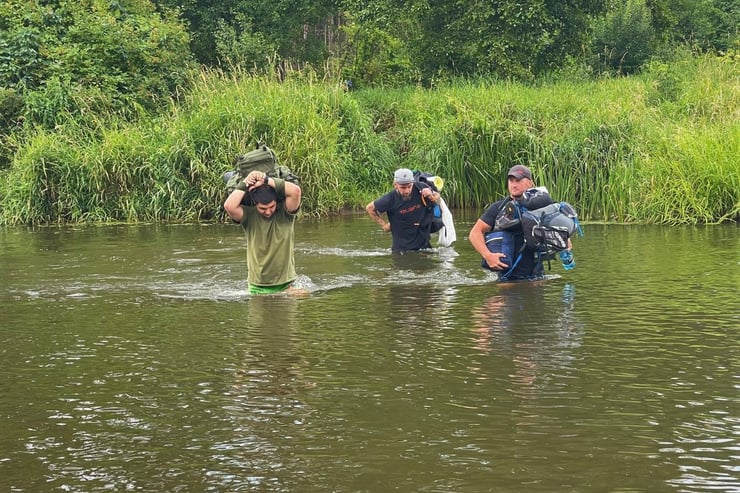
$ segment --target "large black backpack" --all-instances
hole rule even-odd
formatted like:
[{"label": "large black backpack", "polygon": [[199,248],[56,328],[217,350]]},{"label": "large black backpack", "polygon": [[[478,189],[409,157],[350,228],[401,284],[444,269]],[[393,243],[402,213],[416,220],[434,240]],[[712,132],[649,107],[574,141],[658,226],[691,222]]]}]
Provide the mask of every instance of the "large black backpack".
[{"label": "large black backpack", "polygon": [[242,180],[252,171],[261,171],[265,173],[270,177],[282,179],[299,185],[299,180],[287,166],[278,164],[277,158],[273,150],[261,142],[255,149],[245,154],[240,154],[236,156],[232,162],[233,169],[225,173],[223,177],[226,183],[227,193],[231,193]]},{"label": "large black backpack", "polygon": [[527,190],[522,199],[517,201],[511,200],[503,206],[502,211],[496,219],[495,229],[504,231],[516,225],[521,224],[526,245],[537,251],[541,258],[545,259],[552,258],[555,253],[567,249],[568,239],[577,231],[583,236],[575,209],[566,202],[553,202],[549,194],[544,187]]},{"label": "large black backpack", "polygon": [[[428,228],[430,234],[439,232],[445,226],[439,204],[430,203],[429,205],[422,197],[422,202],[426,205],[427,213],[419,226],[422,228]],[[415,170],[413,172],[415,183],[421,183],[426,185],[434,191],[439,193],[444,181],[431,173]]]}]

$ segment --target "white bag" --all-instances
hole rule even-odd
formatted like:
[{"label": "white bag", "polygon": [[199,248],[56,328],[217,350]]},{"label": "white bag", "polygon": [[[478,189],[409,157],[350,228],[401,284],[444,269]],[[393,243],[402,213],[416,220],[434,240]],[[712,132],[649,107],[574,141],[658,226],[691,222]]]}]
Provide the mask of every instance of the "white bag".
[{"label": "white bag", "polygon": [[440,196],[439,202],[443,223],[444,224],[443,228],[439,230],[438,245],[444,247],[450,247],[456,240],[456,234],[452,215],[444,200]]}]

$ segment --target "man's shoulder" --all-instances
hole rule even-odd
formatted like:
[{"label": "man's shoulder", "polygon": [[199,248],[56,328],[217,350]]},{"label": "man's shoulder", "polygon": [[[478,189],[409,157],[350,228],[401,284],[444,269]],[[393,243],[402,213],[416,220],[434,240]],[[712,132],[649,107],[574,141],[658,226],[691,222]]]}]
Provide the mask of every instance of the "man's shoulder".
[{"label": "man's shoulder", "polygon": [[279,202],[276,209],[274,213],[270,218],[271,222],[282,223],[292,223],[296,217],[298,211],[292,212],[287,210],[284,203]]},{"label": "man's shoulder", "polygon": [[493,227],[497,216],[505,204],[511,199],[506,197],[488,205],[479,219],[486,223],[491,227]]},{"label": "man's shoulder", "polygon": [[374,203],[377,209],[382,207],[383,211],[391,209],[394,205],[396,201],[398,194],[393,190],[381,196],[374,200]]},{"label": "man's shoulder", "polygon": [[491,204],[491,206],[501,207],[507,203],[513,200],[511,197],[504,197]]},{"label": "man's shoulder", "polygon": [[512,199],[508,197],[505,197],[501,199],[489,204],[485,209],[485,213],[495,213],[499,211],[504,205]]}]

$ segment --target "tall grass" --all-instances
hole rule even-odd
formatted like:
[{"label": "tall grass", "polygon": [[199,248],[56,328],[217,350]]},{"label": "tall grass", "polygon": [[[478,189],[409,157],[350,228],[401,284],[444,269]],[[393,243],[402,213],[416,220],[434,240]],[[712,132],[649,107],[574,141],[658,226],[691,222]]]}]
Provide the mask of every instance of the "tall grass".
[{"label": "tall grass", "polygon": [[443,196],[452,207],[481,208],[506,193],[506,170],[516,163],[532,167],[537,183],[548,187],[554,197],[574,204],[584,220],[665,223],[711,223],[737,219],[740,214],[740,110],[737,66],[733,61],[706,57],[656,65],[639,77],[590,81],[559,81],[536,86],[499,82],[457,82],[428,91],[420,88],[378,89],[346,93],[337,86],[306,80],[284,83],[248,76],[201,72],[194,77],[191,89],[162,116],[141,119],[137,124],[118,122],[112,117],[66,122],[53,132],[33,131],[11,145],[18,149],[9,169],[0,171],[0,223],[217,220],[223,216],[221,209],[225,191],[221,175],[228,170],[235,154],[249,150],[260,139],[271,145],[301,179],[306,214],[326,215],[348,208],[357,209],[390,188],[393,169],[401,166],[437,173],[446,180]]},{"label": "tall grass", "polygon": [[413,168],[424,168],[448,178],[445,199],[456,207],[478,207],[505,193],[505,171],[515,163],[531,166],[537,182],[548,187],[552,195],[575,205],[583,217],[592,220],[649,222],[654,223],[709,223],[740,219],[740,177],[738,79],[737,65],[730,59],[705,58],[678,61],[672,66],[657,66],[643,76],[586,82],[557,82],[536,87],[507,83],[459,83],[432,91],[375,91],[361,94],[366,106],[380,112],[378,117],[393,123],[393,128],[383,132],[396,148],[400,164]]},{"label": "tall grass", "polygon": [[[560,84],[538,89],[514,84],[460,84],[430,92],[398,93],[383,114],[395,127],[385,133],[398,150],[400,164],[413,169],[425,169],[447,178],[445,198],[454,207],[478,207],[506,193],[506,170],[517,163],[532,167],[537,182],[548,187],[554,196],[578,205],[587,217],[625,221],[628,217],[623,197],[631,195],[630,186],[634,186],[634,133],[640,122],[633,121],[634,105],[619,104],[611,101],[628,81],[621,81],[621,86],[611,87],[607,84],[576,85]],[[377,95],[369,95],[368,106],[378,109]],[[392,96],[384,94],[386,101]]]}]

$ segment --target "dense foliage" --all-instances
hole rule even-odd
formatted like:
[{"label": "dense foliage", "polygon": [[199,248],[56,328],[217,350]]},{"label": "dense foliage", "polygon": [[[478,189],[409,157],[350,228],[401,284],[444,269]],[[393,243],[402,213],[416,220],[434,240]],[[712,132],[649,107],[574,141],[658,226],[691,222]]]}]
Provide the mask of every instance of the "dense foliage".
[{"label": "dense foliage", "polygon": [[[365,82],[366,66],[372,65],[379,47],[386,73],[380,82],[394,82],[399,75],[406,76],[406,82],[414,82],[412,75],[426,84],[436,78],[464,75],[484,75],[528,77],[559,65],[566,55],[579,53],[587,41],[589,18],[605,9],[603,0],[576,0],[571,2],[534,0],[501,0],[496,2],[424,1],[415,0],[400,2],[394,0],[363,2],[348,0],[346,4],[354,19],[350,46],[354,48],[353,55],[359,52],[365,55],[350,57],[346,69],[359,81]],[[388,52],[384,54],[382,41],[386,41],[396,55],[402,72],[396,74]],[[377,69],[373,79],[366,82],[378,82]],[[365,43],[371,43],[371,50],[365,47]]]},{"label": "dense foliage", "polygon": [[380,89],[346,92],[334,85],[304,81],[280,83],[262,78],[225,76],[216,72],[202,72],[181,103],[161,116],[136,123],[121,122],[95,132],[79,127],[36,131],[30,136],[0,183],[0,223],[32,223],[94,221],[210,220],[220,218],[225,189],[222,177],[236,152],[247,150],[263,138],[302,179],[305,214],[325,214],[360,207],[389,188],[393,170],[400,166],[426,170],[446,178],[444,194],[451,207],[480,208],[505,192],[505,172],[514,162],[531,165],[538,182],[548,186],[554,196],[574,204],[586,220],[672,223],[711,223],[737,219],[740,212],[740,98],[737,65],[729,59],[689,58],[668,64],[656,63],[640,77],[540,84],[460,82],[428,90],[421,88]]},{"label": "dense foliage", "polygon": [[[727,52],[737,48],[738,0],[629,0],[625,3],[611,0],[498,0],[492,3],[464,0],[297,0],[292,2],[257,0],[83,0],[75,3],[64,0],[7,0],[0,5],[0,139],[10,146],[7,136],[24,126],[56,127],[72,119],[78,124],[96,115],[122,112],[135,118],[167,105],[191,69],[190,59],[221,70],[277,75],[282,81],[294,71],[315,73],[332,81],[351,79],[354,87],[393,86],[421,83],[427,87],[455,77],[488,77],[527,80],[564,69],[581,73],[635,73],[652,58],[664,57],[678,46],[689,46],[698,51]],[[8,164],[10,152],[0,152],[0,167]]]},{"label": "dense foliage", "polygon": [[[173,16],[157,11],[148,0],[128,0],[117,2],[101,0],[29,2],[25,0],[5,0],[0,5],[0,127],[0,142],[11,145],[10,135],[22,129],[40,126],[49,130],[69,123],[80,124],[112,113],[135,116],[144,111],[158,108],[168,101],[185,80],[191,57],[188,48],[189,37],[184,28]],[[0,153],[0,169],[11,159],[7,153]]]},{"label": "dense foliage", "polygon": [[[34,92],[35,99],[50,104],[57,101],[61,107],[44,109],[42,105],[31,105],[31,111],[48,114],[33,120],[52,126],[55,121],[51,114],[72,108],[62,101],[81,91],[91,96],[114,97],[114,108],[124,108],[137,104],[149,107],[158,98],[169,99],[172,92],[184,79],[184,71],[191,57],[187,50],[188,34],[173,17],[156,11],[147,0],[129,0],[120,3],[96,0],[79,2],[49,1],[38,3],[15,0],[6,0],[0,7],[0,83],[5,89]],[[47,94],[35,92],[47,90]]]},{"label": "dense foliage", "polygon": [[[581,137],[619,151],[646,155],[646,141],[683,166],[693,166],[693,138],[680,144],[671,136],[658,138],[644,127],[666,128],[666,114],[709,142],[737,131],[737,0],[498,0],[489,3],[470,0],[296,0],[292,2],[256,0],[79,0],[6,0],[0,4],[0,205],[5,223],[92,220],[185,219],[214,217],[220,187],[209,163],[224,162],[235,149],[267,135],[292,159],[329,163],[332,175],[353,180],[353,186],[318,187],[307,209],[319,212],[358,205],[389,170],[410,156],[441,167],[460,178],[485,180],[470,189],[451,188],[457,205],[478,205],[490,192],[486,167],[493,162],[567,160],[584,161],[571,172],[584,173],[600,162],[602,151],[576,156],[565,152]],[[629,110],[618,125],[593,118],[596,130],[580,133],[578,125],[562,126],[554,123],[568,120],[568,104],[557,117],[528,102],[521,107],[508,103],[529,85],[530,98],[561,99],[553,90],[593,91],[593,84],[628,88],[642,79],[611,80],[616,76],[641,76],[648,81],[636,94],[660,103],[657,115],[630,126]],[[683,74],[676,70],[685,63],[712,67],[700,98],[695,68]],[[736,206],[722,203],[719,209],[700,214],[698,220],[711,222],[736,213]],[[623,220],[641,217],[601,205],[592,217]],[[721,112],[708,87],[721,87],[729,96]],[[725,122],[724,130],[714,124],[695,124],[706,112]],[[724,150],[709,146],[700,150],[724,163]],[[546,123],[564,134],[557,137],[534,132]],[[675,221],[670,212],[645,219]],[[319,130],[308,143],[303,141],[305,129]],[[640,98],[631,102],[635,109],[647,103]],[[481,112],[459,111],[479,104]],[[503,135],[515,136],[499,147]],[[488,101],[497,93],[503,102]],[[623,101],[607,102],[621,109]]]}]

